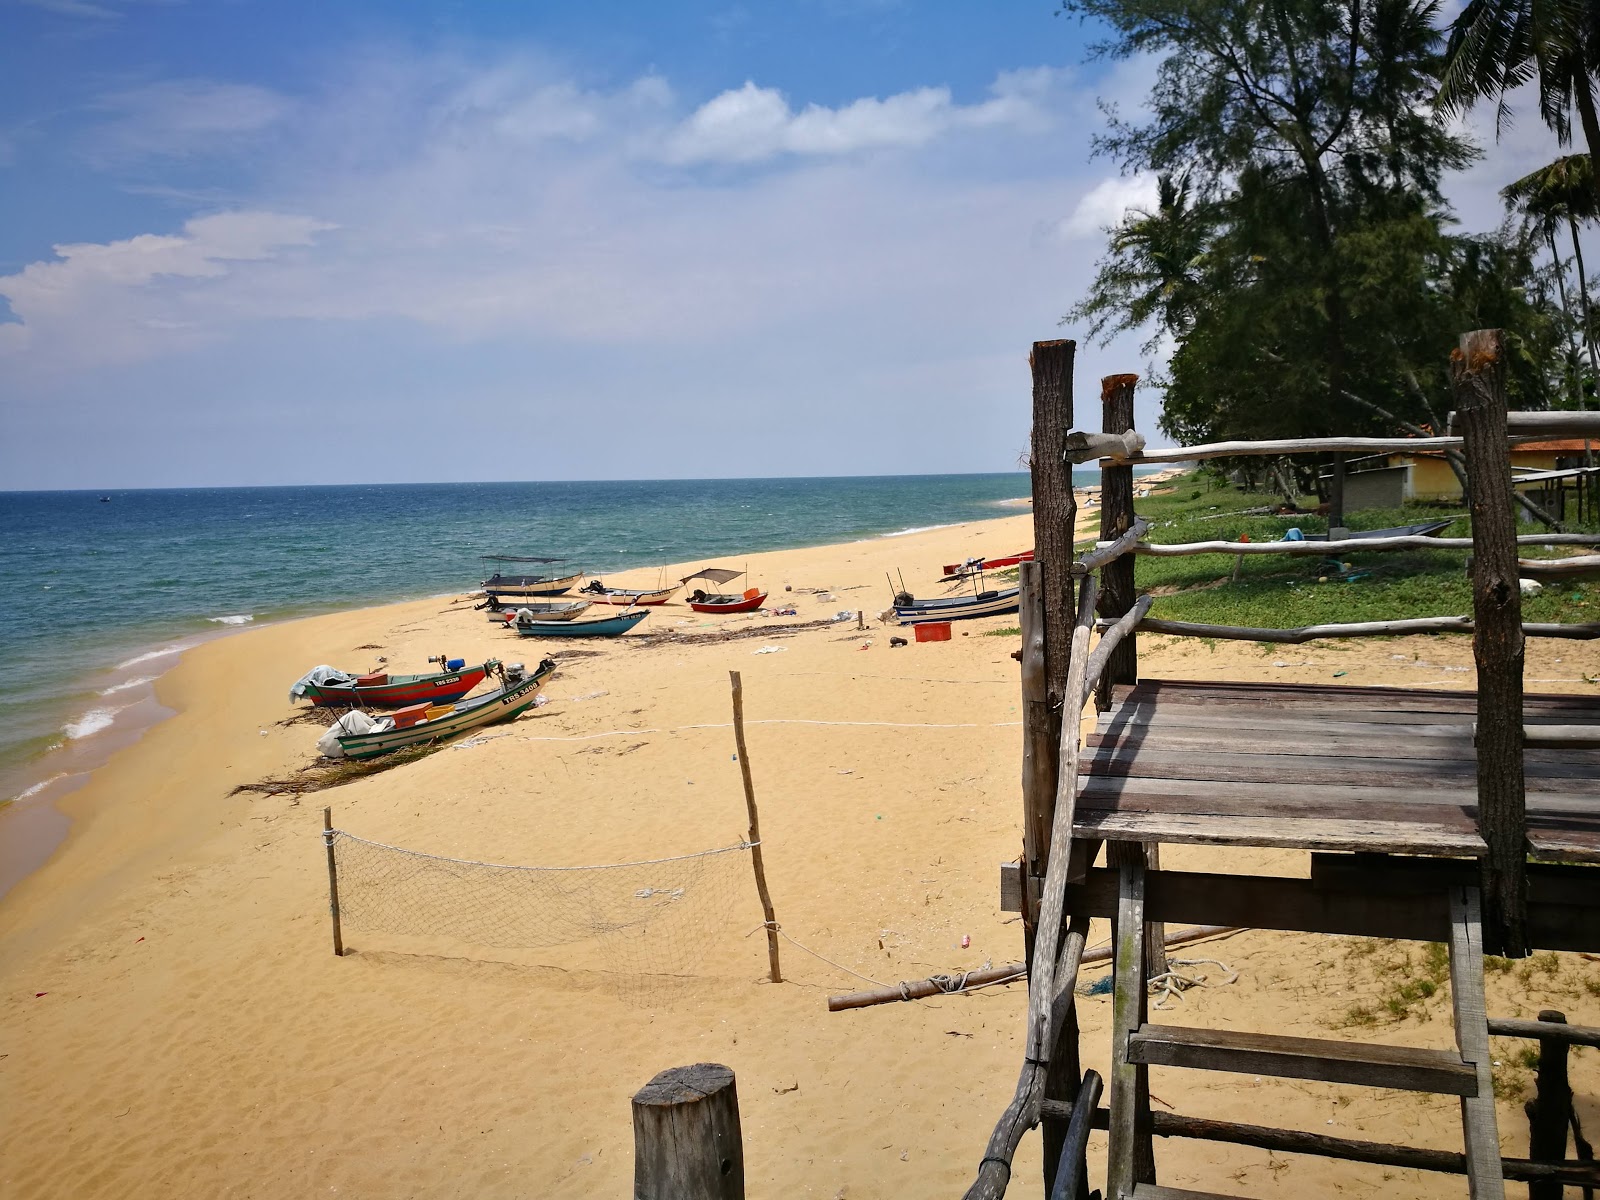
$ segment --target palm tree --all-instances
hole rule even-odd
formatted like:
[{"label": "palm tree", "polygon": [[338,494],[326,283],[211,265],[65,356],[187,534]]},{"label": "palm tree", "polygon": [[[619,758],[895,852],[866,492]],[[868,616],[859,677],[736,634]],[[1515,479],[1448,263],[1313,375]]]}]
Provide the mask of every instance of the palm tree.
[{"label": "palm tree", "polygon": [[[1508,92],[1529,81],[1537,80],[1540,116],[1564,147],[1571,141],[1571,112],[1576,109],[1590,155],[1600,155],[1600,118],[1596,112],[1595,73],[1600,64],[1600,0],[1471,0],[1452,25],[1438,100],[1446,110],[1463,111],[1481,99],[1497,101],[1497,132],[1509,122]],[[1600,182],[1591,174],[1591,187],[1600,206]]]},{"label": "palm tree", "polygon": [[[1559,256],[1555,254],[1554,229],[1564,223],[1570,234],[1578,276],[1581,307],[1581,326],[1592,372],[1600,369],[1600,356],[1597,352],[1585,267],[1579,235],[1579,224],[1600,218],[1600,201],[1597,196],[1591,156],[1579,154],[1561,157],[1505,187],[1501,193],[1508,206],[1518,209],[1527,221],[1544,234],[1556,260],[1557,276],[1565,308],[1565,287]],[[1583,408],[1581,388],[1578,393],[1579,406]]]}]

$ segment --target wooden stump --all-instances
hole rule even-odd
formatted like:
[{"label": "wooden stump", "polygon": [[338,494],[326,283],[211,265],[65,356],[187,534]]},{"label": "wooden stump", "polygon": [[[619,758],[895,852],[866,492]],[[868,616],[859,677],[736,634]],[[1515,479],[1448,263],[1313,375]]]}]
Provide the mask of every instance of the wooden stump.
[{"label": "wooden stump", "polygon": [[734,1072],[721,1064],[700,1063],[661,1071],[631,1098],[635,1148],[634,1200],[743,1200],[745,1193],[741,1129]]}]

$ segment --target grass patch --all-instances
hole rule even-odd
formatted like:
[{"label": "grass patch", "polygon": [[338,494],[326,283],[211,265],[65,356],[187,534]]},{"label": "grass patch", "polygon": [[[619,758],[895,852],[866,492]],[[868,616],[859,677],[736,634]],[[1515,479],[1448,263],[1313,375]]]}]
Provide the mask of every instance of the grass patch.
[{"label": "grass patch", "polygon": [[[1166,619],[1267,628],[1469,614],[1473,607],[1463,551],[1431,550],[1335,555],[1331,545],[1328,557],[1198,555],[1180,558],[1136,558],[1136,588],[1158,595],[1151,615]],[[1177,479],[1172,493],[1137,501],[1136,511],[1151,522],[1150,541],[1160,543],[1281,539],[1291,527],[1308,534],[1326,532],[1327,519],[1308,514],[1281,515],[1260,511],[1277,503],[1272,496],[1227,486],[1206,486],[1197,472]],[[1600,583],[1548,585],[1540,594],[1522,599],[1524,620],[1539,622],[1600,621]],[[1470,523],[1458,505],[1416,503],[1397,509],[1349,513],[1346,525],[1355,532],[1451,517],[1443,536],[1470,537]],[[1525,558],[1557,554],[1529,545],[1520,551]]]},{"label": "grass patch", "polygon": [[1020,626],[993,629],[984,631],[980,636],[997,637],[1015,637],[1020,636],[1021,632]]}]

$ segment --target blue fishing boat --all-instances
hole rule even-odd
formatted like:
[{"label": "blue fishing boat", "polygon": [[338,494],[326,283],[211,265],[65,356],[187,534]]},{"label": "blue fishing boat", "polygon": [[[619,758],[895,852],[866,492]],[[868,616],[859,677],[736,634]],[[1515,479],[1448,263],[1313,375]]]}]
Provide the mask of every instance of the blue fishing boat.
[{"label": "blue fishing boat", "polygon": [[972,596],[960,596],[928,600],[917,600],[905,593],[897,594],[894,612],[900,624],[917,624],[958,620],[1015,613],[1020,610],[1019,588],[984,591]]},{"label": "blue fishing boat", "polygon": [[626,611],[617,615],[598,619],[557,621],[517,619],[509,624],[522,636],[533,637],[615,637],[625,633],[641,622],[649,615],[647,611]]}]

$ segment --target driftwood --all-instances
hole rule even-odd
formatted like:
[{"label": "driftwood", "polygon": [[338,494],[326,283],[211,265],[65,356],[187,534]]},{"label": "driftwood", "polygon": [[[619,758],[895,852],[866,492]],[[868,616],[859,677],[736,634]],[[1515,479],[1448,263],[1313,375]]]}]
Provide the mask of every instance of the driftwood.
[{"label": "driftwood", "polygon": [[1109,431],[1101,433],[1074,431],[1068,434],[1066,441],[1067,461],[1078,464],[1101,458],[1109,458],[1120,461],[1140,454],[1145,444],[1144,436],[1129,428],[1122,432]]},{"label": "driftwood", "polygon": [[1092,549],[1083,554],[1073,565],[1073,574],[1081,576],[1096,570],[1131,552],[1138,552],[1143,537],[1150,528],[1148,521],[1142,517],[1136,519],[1132,526],[1113,540],[1100,542]]},{"label": "driftwood", "polygon": [[[1322,639],[1452,633],[1471,634],[1474,629],[1472,618],[1463,616],[1406,619],[1378,622],[1328,624],[1282,629],[1226,626],[1146,617],[1137,625],[1140,632],[1207,638],[1297,644]],[[1524,623],[1523,634],[1527,637],[1549,637],[1582,640],[1600,638],[1600,623],[1567,624],[1555,623]]]},{"label": "driftwood", "polygon": [[[835,1012],[932,997],[1000,983],[1020,981],[1026,974],[1027,966],[1021,962],[967,972],[958,976],[944,976],[914,981],[905,981],[898,985],[829,996],[828,1011]],[[1219,935],[1240,932],[1241,926],[1196,926],[1179,930],[1165,937],[1165,945],[1172,947]],[[1112,947],[1104,946],[1085,950],[1080,957],[1080,966],[1109,961],[1112,956]]]}]

